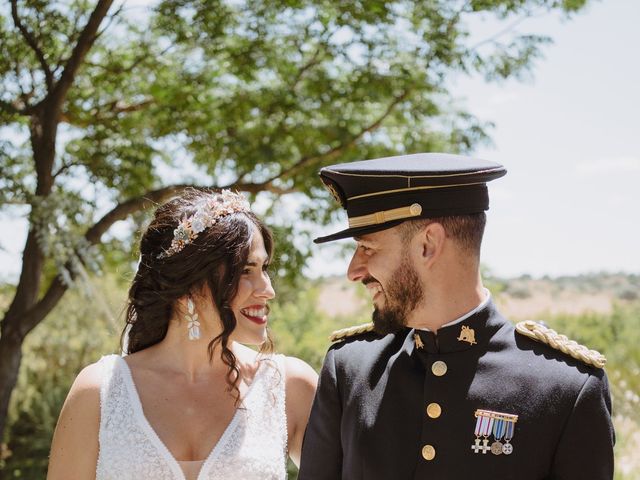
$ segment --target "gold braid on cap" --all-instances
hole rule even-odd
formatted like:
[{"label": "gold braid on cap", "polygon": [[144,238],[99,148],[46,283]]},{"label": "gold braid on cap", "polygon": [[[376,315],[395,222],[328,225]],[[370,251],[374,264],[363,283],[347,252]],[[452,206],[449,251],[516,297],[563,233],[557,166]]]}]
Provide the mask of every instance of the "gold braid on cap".
[{"label": "gold braid on cap", "polygon": [[170,248],[158,254],[157,258],[162,259],[167,258],[179,252],[196,239],[201,232],[215,224],[221,218],[234,213],[251,211],[248,201],[241,194],[235,193],[225,189],[219,193],[211,195],[207,198],[196,205],[196,211],[193,215],[183,217],[174,232],[174,236]]},{"label": "gold braid on cap", "polygon": [[606,358],[599,352],[588,348],[570,339],[564,335],[559,334],[555,331],[536,322],[530,320],[517,323],[516,328],[517,332],[532,339],[545,344],[587,364],[603,369],[606,363]]},{"label": "gold braid on cap", "polygon": [[359,325],[345,328],[332,332],[329,338],[331,342],[342,340],[352,336],[364,333],[373,331],[374,329],[373,323],[369,322],[364,324]]}]

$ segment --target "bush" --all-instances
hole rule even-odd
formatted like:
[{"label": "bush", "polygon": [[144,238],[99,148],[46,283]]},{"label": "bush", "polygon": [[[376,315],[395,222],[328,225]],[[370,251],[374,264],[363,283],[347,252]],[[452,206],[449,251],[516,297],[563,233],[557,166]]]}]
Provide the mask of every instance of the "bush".
[{"label": "bush", "polygon": [[[91,291],[76,290],[67,294],[50,316],[29,335],[23,346],[23,359],[17,384],[12,396],[5,440],[8,451],[2,467],[2,478],[45,479],[51,440],[60,410],[72,382],[83,367],[98,360],[103,354],[117,352],[120,326],[115,319],[122,308],[125,292],[115,284],[114,278],[98,278],[92,291],[104,292],[87,298]],[[84,284],[83,288],[90,288],[92,284]]]},{"label": "bush", "polygon": [[640,302],[626,303],[615,303],[612,314],[590,313],[579,315],[559,315],[545,319],[550,327],[591,348],[599,351],[607,357],[606,370],[610,380],[616,413],[628,417],[640,425],[640,351],[638,347],[640,343],[640,329],[637,322],[640,317]]}]

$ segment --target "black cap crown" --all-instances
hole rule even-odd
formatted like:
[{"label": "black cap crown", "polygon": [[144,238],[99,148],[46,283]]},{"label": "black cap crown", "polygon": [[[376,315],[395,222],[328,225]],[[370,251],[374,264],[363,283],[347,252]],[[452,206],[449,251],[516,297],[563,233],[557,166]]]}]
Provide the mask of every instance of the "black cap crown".
[{"label": "black cap crown", "polygon": [[489,161],[457,155],[438,153],[421,153],[340,164],[322,168],[320,172],[321,180],[346,211],[349,219],[349,228],[331,235],[314,239],[317,244],[348,237],[358,236],[390,228],[409,219],[462,215],[481,212],[490,208],[486,182],[506,175],[506,170],[502,165]]}]

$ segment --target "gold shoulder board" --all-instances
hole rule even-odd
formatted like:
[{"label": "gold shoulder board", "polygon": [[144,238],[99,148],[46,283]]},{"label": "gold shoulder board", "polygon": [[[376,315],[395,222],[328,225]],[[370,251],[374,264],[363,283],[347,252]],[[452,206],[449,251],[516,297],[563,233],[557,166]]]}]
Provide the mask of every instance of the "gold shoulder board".
[{"label": "gold shoulder board", "polygon": [[559,334],[555,331],[534,321],[529,320],[520,322],[515,327],[517,332],[532,339],[545,344],[587,364],[600,368],[604,367],[606,363],[606,358],[600,353],[569,339],[564,335]]},{"label": "gold shoulder board", "polygon": [[352,336],[368,332],[373,331],[373,323],[369,322],[364,324],[359,325],[345,328],[332,332],[329,338],[331,342],[342,340]]}]

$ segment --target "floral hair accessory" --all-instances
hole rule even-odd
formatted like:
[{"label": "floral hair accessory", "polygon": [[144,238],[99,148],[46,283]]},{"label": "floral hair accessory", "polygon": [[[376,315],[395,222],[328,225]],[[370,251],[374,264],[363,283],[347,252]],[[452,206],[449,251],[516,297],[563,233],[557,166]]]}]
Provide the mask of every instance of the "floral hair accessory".
[{"label": "floral hair accessory", "polygon": [[160,259],[167,258],[179,252],[196,239],[201,232],[217,223],[218,219],[234,213],[250,211],[250,207],[245,197],[240,194],[234,193],[229,190],[222,190],[196,205],[196,212],[191,216],[182,218],[178,226],[174,231],[174,236],[170,248],[156,256]]}]

